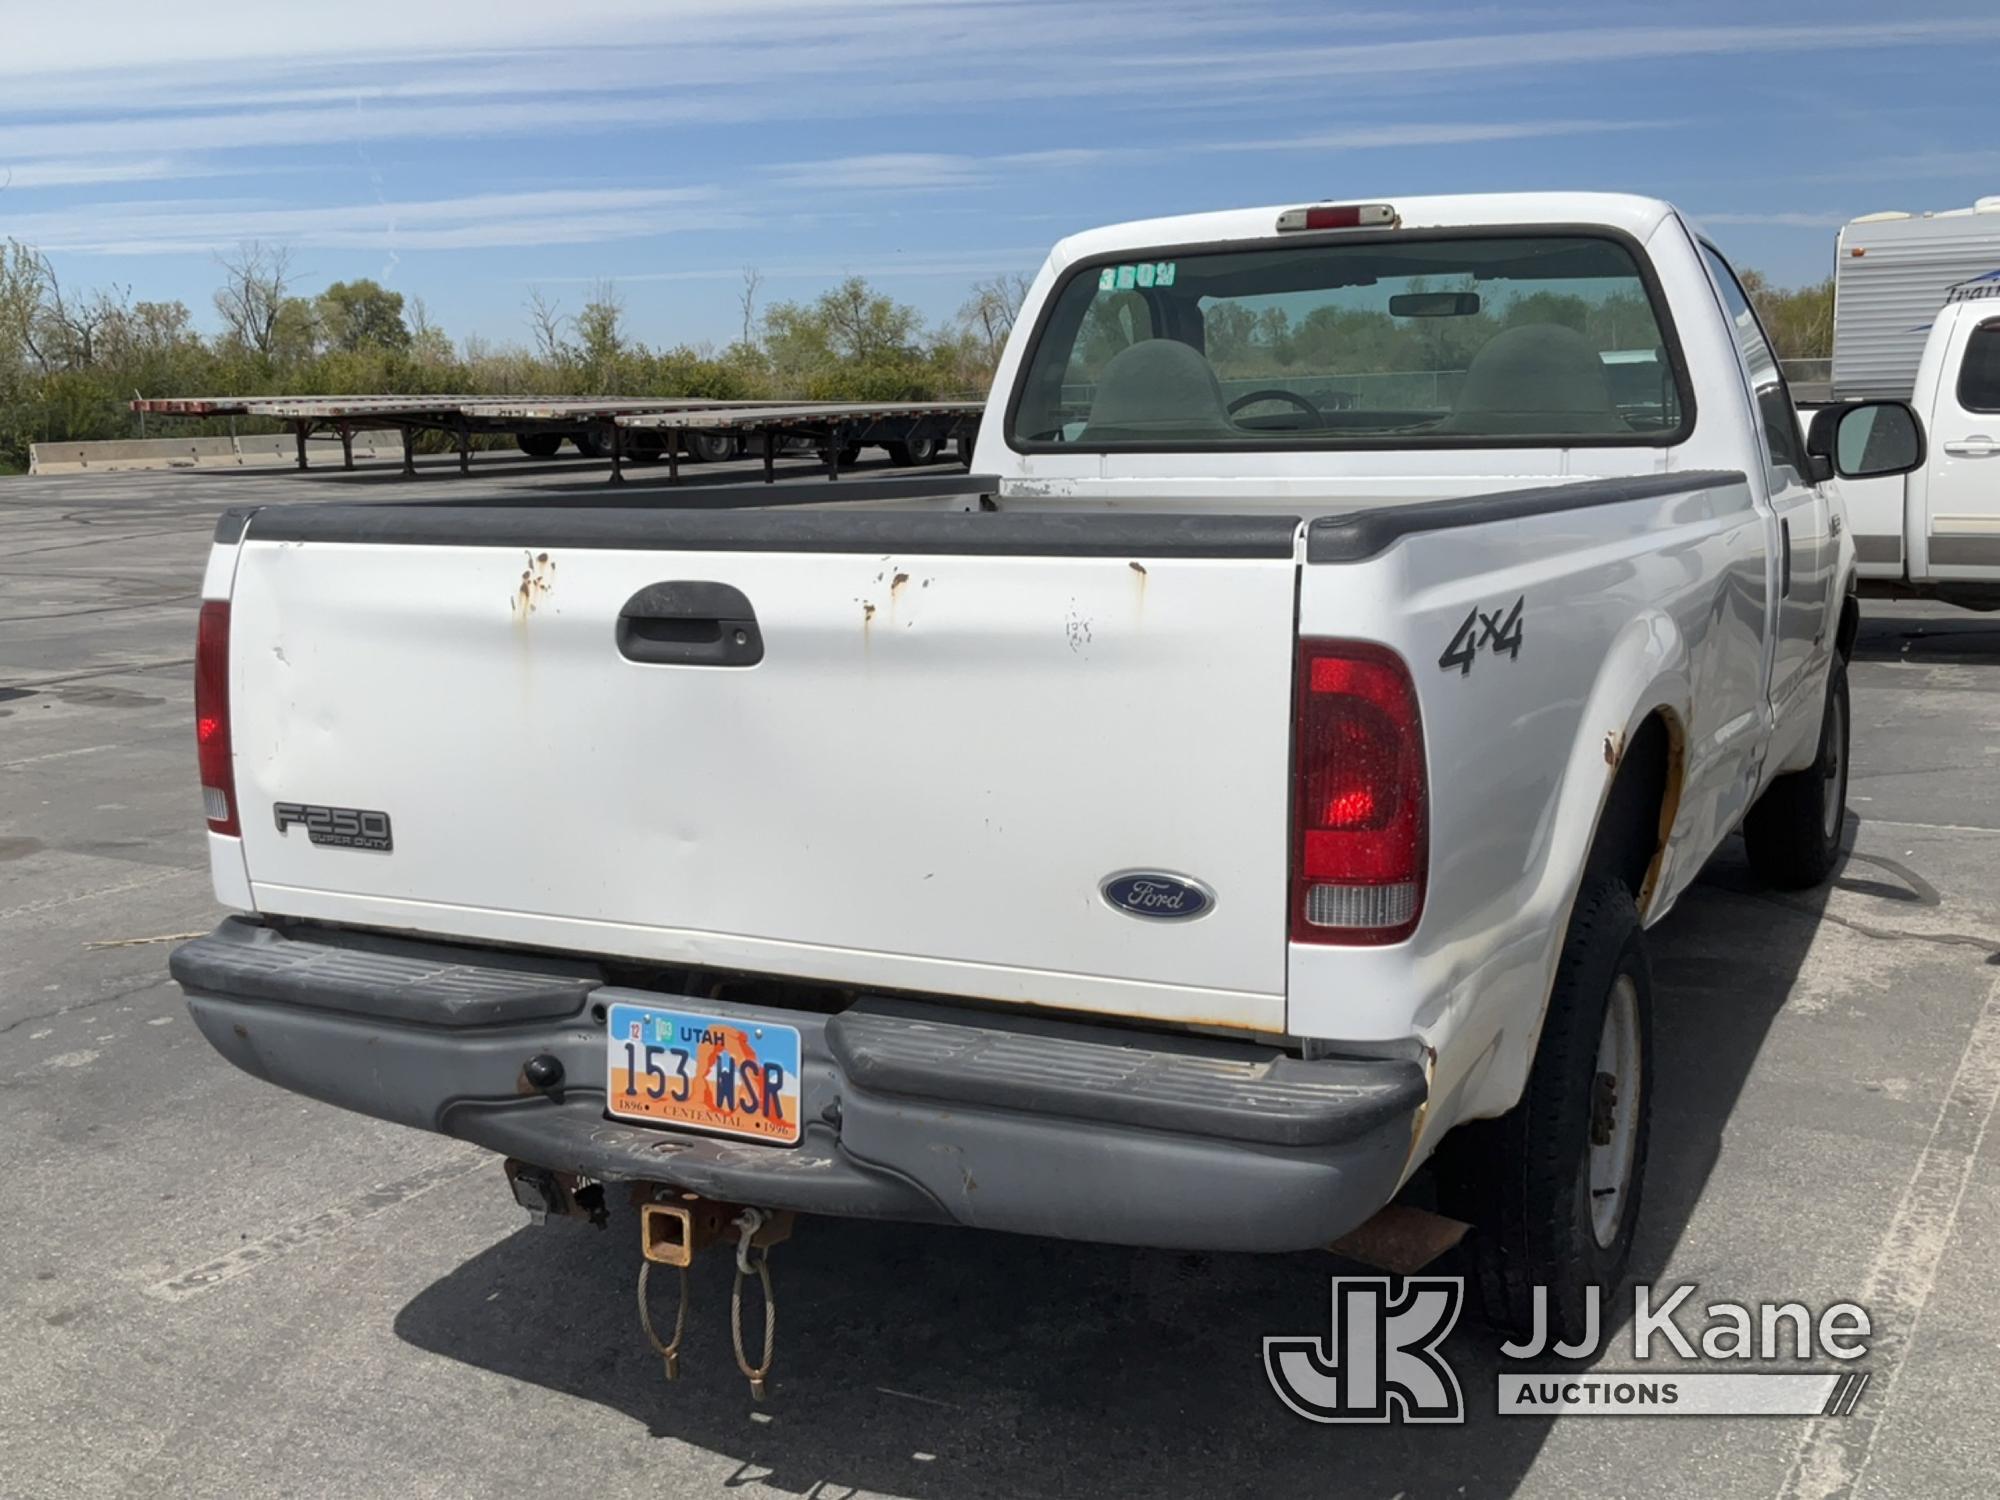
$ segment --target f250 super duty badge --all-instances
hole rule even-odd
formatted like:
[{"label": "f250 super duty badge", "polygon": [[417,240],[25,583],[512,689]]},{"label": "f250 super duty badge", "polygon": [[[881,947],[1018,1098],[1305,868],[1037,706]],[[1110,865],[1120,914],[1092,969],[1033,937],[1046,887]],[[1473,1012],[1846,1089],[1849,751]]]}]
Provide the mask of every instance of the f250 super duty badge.
[{"label": "f250 super duty badge", "polygon": [[1522,644],[1522,616],[1525,600],[1523,595],[1510,608],[1502,604],[1489,612],[1475,606],[1466,616],[1439,659],[1439,666],[1445,670],[1458,669],[1462,677],[1469,674],[1477,654],[1484,648],[1517,660]]},{"label": "f250 super duty badge", "polygon": [[274,804],[274,817],[279,833],[286,833],[292,825],[303,825],[313,845],[386,852],[392,849],[391,821],[386,812],[320,805],[280,802]]}]

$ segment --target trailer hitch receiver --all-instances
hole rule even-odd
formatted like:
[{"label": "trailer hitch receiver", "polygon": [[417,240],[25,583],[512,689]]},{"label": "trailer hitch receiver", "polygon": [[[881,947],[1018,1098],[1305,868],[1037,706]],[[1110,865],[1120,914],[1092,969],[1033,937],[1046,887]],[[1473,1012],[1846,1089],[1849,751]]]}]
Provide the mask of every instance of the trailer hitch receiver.
[{"label": "trailer hitch receiver", "polygon": [[[735,1269],[730,1304],[732,1343],[739,1368],[750,1382],[753,1399],[764,1400],[775,1342],[775,1305],[768,1264],[770,1248],[790,1237],[794,1219],[792,1213],[719,1203],[667,1189],[639,1185],[634,1188],[640,1215],[642,1261],[636,1290],[641,1325],[651,1347],[661,1357],[666,1380],[677,1380],[679,1354],[686,1330],[689,1270],[697,1253],[712,1244],[733,1242]],[[677,1302],[671,1335],[662,1340],[653,1321],[649,1295],[649,1278],[655,1266],[672,1267],[677,1274]],[[762,1289],[765,1315],[761,1358],[754,1366],[745,1355],[742,1328],[742,1298],[744,1283],[754,1276]]]}]

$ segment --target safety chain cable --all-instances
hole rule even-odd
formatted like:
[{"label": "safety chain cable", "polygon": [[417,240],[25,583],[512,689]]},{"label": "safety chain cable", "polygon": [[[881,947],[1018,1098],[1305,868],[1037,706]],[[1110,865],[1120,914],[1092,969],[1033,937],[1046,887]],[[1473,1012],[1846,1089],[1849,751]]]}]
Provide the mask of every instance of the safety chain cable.
[{"label": "safety chain cable", "polygon": [[664,1378],[670,1382],[677,1380],[679,1351],[685,1331],[688,1300],[689,1273],[685,1266],[678,1268],[678,1297],[671,1339],[663,1344],[655,1331],[649,1306],[648,1285],[652,1261],[642,1261],[637,1286],[638,1309],[643,1329],[653,1349],[663,1359]]},{"label": "safety chain cable", "polygon": [[[765,1214],[757,1208],[747,1208],[734,1220],[739,1236],[736,1252],[736,1273],[731,1292],[731,1332],[735,1357],[740,1370],[749,1380],[753,1399],[762,1401],[766,1394],[766,1380],[772,1365],[775,1339],[775,1302],[768,1266],[769,1246],[762,1247],[753,1262],[751,1255],[753,1238],[765,1222]],[[744,1283],[753,1272],[760,1280],[764,1302],[764,1333],[761,1363],[753,1367],[745,1355],[742,1328],[742,1295]]]}]

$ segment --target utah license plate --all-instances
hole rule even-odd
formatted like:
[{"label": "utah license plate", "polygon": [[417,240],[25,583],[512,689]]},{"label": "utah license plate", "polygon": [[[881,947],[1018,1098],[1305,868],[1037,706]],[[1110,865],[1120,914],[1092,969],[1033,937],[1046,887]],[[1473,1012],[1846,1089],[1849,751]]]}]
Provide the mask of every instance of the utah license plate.
[{"label": "utah license plate", "polygon": [[611,1007],[607,1024],[607,1098],[613,1116],[782,1144],[800,1140],[801,1045],[799,1032],[793,1027],[618,1003]]}]

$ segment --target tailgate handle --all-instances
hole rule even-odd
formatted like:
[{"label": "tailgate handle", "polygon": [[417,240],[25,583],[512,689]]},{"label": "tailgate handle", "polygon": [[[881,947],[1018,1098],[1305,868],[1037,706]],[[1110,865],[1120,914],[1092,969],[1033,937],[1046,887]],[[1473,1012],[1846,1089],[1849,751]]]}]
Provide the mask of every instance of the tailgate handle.
[{"label": "tailgate handle", "polygon": [[760,629],[748,598],[734,586],[710,581],[670,581],[650,585],[633,595],[621,609],[616,628],[617,647],[625,658],[638,663],[738,667],[755,666],[764,656]]}]

